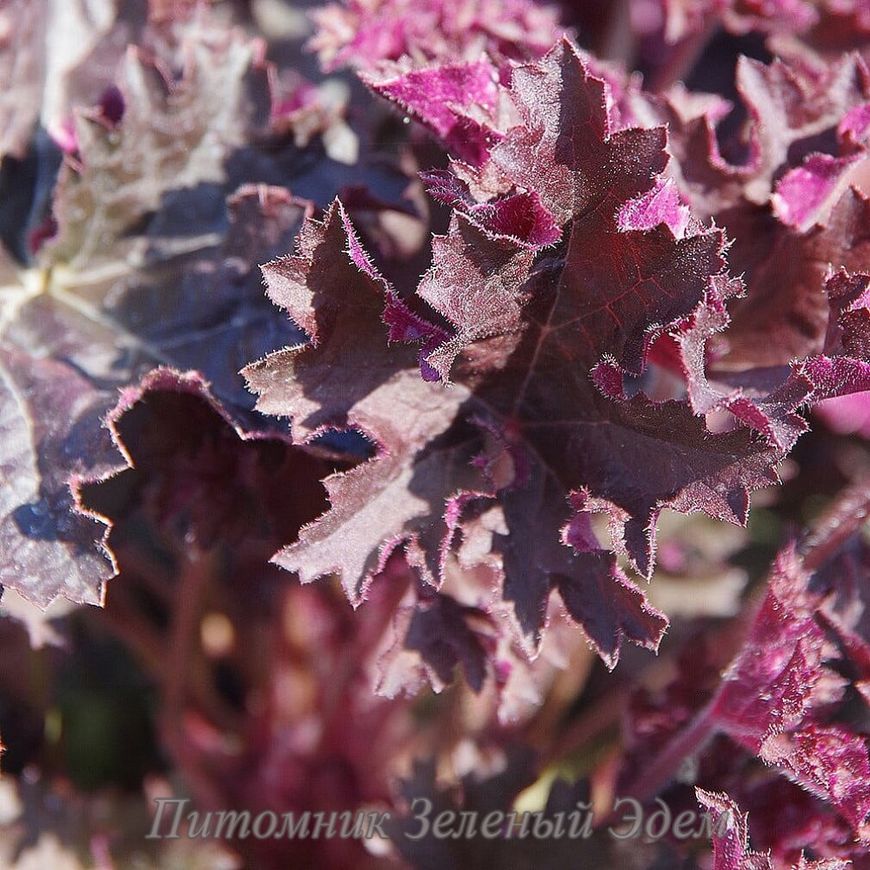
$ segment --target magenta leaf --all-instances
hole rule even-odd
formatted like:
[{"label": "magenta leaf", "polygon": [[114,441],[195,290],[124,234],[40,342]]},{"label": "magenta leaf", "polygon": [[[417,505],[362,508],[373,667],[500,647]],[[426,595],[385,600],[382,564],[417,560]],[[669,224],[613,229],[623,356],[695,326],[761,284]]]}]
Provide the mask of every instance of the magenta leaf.
[{"label": "magenta leaf", "polygon": [[[845,490],[799,544],[781,551],[770,575],[765,596],[758,604],[751,623],[740,632],[739,648],[724,671],[720,661],[735,644],[735,636],[724,630],[718,639],[712,638],[699,649],[686,649],[680,675],[659,700],[638,709],[631,750],[629,773],[621,787],[637,794],[651,796],[670,781],[682,760],[694,758],[706,777],[722,777],[725,766],[714,761],[723,752],[723,735],[813,796],[819,804],[804,811],[819,815],[818,823],[830,828],[832,855],[846,857],[867,846],[870,805],[870,761],[865,737],[848,721],[848,705],[864,684],[869,656],[852,627],[864,608],[859,595],[866,594],[867,562],[858,533],[867,516],[868,502],[866,481]],[[788,850],[788,836],[783,842],[767,820],[762,823],[768,841]],[[852,834],[837,833],[825,805],[836,812]],[[735,769],[721,781],[731,788],[741,780],[736,752]],[[731,830],[731,843],[745,843],[745,827]],[[655,751],[656,762],[645,767],[637,762],[649,751]],[[754,806],[763,806],[763,799],[746,791]]]},{"label": "magenta leaf", "polygon": [[767,593],[754,619],[741,651],[726,673],[714,703],[713,714],[722,728],[758,752],[769,735],[797,728],[812,714],[813,709],[839,699],[843,689],[842,681],[831,671],[823,666],[825,655],[825,633],[814,618],[819,599],[808,592],[809,576],[794,553],[786,551],[780,555],[769,580]]},{"label": "magenta leaf", "polygon": [[854,148],[865,143],[870,133],[870,101],[853,107],[844,115],[837,128],[838,138],[845,144]]},{"label": "magenta leaf", "polygon": [[467,184],[453,172],[441,170],[433,170],[422,174],[428,193],[438,201],[462,213],[480,229],[495,235],[508,236],[534,247],[548,246],[557,243],[561,237],[561,230],[551,215],[542,205],[536,192],[515,192],[503,194],[488,202],[478,202],[472,197]]},{"label": "magenta leaf", "polygon": [[377,69],[383,61],[395,61],[407,56],[420,63],[476,60],[484,51],[505,68],[509,60],[539,57],[547,51],[559,34],[555,10],[528,0],[422,0],[377,0],[373,3],[356,0],[344,0],[321,7],[312,14],[318,30],[308,45],[316,50],[324,68],[330,70],[349,65],[365,70]]},{"label": "magenta leaf", "polygon": [[625,203],[620,209],[618,217],[619,229],[626,231],[634,230],[641,231],[650,230],[660,225],[667,226],[676,238],[681,238],[685,233],[691,219],[689,208],[682,201],[671,178],[657,183],[652,189],[636,198]]},{"label": "magenta leaf", "polygon": [[363,79],[375,92],[392,101],[442,139],[452,152],[472,166],[485,162],[493,145],[500,137],[497,127],[496,114],[498,99],[498,72],[491,63],[481,60],[473,63],[447,64],[430,68],[417,69]]},{"label": "magenta leaf", "polygon": [[783,223],[803,232],[822,221],[843,193],[849,180],[849,171],[855,164],[864,159],[864,155],[858,154],[837,158],[822,154],[813,154],[799,167],[790,171],[778,182],[771,200],[775,214]]}]

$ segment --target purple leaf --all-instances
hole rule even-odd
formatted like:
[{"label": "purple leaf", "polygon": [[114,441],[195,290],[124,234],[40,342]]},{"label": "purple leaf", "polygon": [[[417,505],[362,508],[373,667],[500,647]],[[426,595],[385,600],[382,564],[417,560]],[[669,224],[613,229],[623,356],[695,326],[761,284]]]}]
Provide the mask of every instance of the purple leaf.
[{"label": "purple leaf", "polygon": [[749,848],[746,817],[726,794],[709,792],[697,787],[695,791],[700,806],[710,815],[713,831],[713,859],[712,870],[773,870],[773,864],[768,856],[752,852]]},{"label": "purple leaf", "polygon": [[71,367],[52,360],[31,358],[16,350],[0,348],[0,471],[4,481],[0,519],[0,583],[44,609],[59,595],[75,603],[103,604],[104,584],[114,573],[113,561],[100,545],[100,526],[93,519],[76,514],[68,481],[74,474],[98,473],[117,458],[101,419],[111,400]]}]

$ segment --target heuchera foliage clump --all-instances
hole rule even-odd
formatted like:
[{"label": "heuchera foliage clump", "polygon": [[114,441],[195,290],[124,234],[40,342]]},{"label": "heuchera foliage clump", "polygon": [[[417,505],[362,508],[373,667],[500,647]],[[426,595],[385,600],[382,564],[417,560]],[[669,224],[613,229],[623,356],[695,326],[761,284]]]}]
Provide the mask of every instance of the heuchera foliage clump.
[{"label": "heuchera foliage clump", "polygon": [[[346,0],[303,14],[277,4],[165,2],[55,6],[0,3],[0,68],[11,83],[0,105],[0,572],[7,625],[22,623],[33,645],[59,643],[52,608],[102,605],[66,614],[74,656],[104,634],[119,637],[157,692],[155,738],[198,808],[281,812],[390,811],[388,842],[225,840],[219,847],[258,867],[516,866],[870,867],[870,566],[863,529],[870,507],[866,426],[870,373],[870,17],[860,2],[657,2],[539,5],[531,0]],[[407,836],[418,796],[446,812],[597,809],[590,836],[562,842],[474,836],[451,843]],[[710,816],[712,838],[614,839],[609,807],[615,796]],[[14,765],[42,770],[47,793],[67,771],[10,743]],[[92,850],[125,851],[117,828],[88,833]],[[44,831],[23,812],[17,823],[35,843]],[[4,701],[25,692],[13,679],[0,681]],[[78,47],[57,42],[64,27],[81,34]]]}]

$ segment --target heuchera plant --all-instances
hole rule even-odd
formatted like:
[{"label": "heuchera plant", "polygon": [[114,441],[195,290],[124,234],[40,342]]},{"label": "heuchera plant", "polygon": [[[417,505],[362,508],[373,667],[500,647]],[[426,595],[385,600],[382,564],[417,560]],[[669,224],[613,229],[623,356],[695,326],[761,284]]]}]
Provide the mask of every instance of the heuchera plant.
[{"label": "heuchera plant", "polygon": [[[287,3],[22,4],[0,2],[0,68],[10,84],[0,106],[0,573],[5,661],[31,663],[0,679],[0,731],[7,745],[8,824],[0,838],[3,861],[50,861],[55,848],[76,866],[124,866],[151,825],[147,798],[171,793],[193,801],[188,845],[150,837],[146,865],[376,867],[870,867],[870,565],[863,528],[870,511],[867,431],[870,359],[870,16],[860,1],[536,3],[531,0],[347,0],[302,14]],[[85,787],[75,761],[100,739],[76,737],[83,704],[67,686],[105,645],[131,653],[127,667],[156,697],[142,714],[153,752]],[[284,839],[209,832],[202,817],[227,810],[256,813],[389,812],[386,839]],[[584,837],[515,838],[509,824],[494,835],[412,836],[417,798],[448,814],[593,811]],[[613,837],[614,798],[707,820],[704,836]],[[111,789],[122,781],[137,794],[132,816]],[[60,820],[33,810],[62,793]],[[20,680],[39,663],[44,689]]]}]

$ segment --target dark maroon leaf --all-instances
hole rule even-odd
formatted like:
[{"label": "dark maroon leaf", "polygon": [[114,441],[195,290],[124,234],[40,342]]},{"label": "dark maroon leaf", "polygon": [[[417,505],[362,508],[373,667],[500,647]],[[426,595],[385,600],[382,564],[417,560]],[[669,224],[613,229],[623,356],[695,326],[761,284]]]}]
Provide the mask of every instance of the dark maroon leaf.
[{"label": "dark maroon leaf", "polygon": [[535,247],[548,246],[558,242],[562,232],[549,213],[542,206],[536,192],[516,192],[503,195],[490,202],[477,203],[471,195],[466,183],[452,172],[434,170],[422,174],[429,194],[439,201],[466,215],[480,229],[497,235],[508,236]]},{"label": "dark maroon leaf", "polygon": [[[265,267],[271,295],[311,337],[311,346],[280,353],[246,370],[264,411],[293,417],[296,438],[307,438],[328,427],[357,426],[375,440],[377,459],[328,482],[333,509],[278,558],[306,579],[339,570],[352,597],[362,591],[397,543],[407,541],[410,560],[428,577],[438,578],[448,546],[462,537],[462,514],[471,500],[499,496],[508,534],[494,534],[490,547],[505,573],[505,598],[514,604],[521,633],[530,647],[537,645],[550,588],[557,587],[610,666],[615,663],[621,635],[654,648],[665,624],[599,545],[586,542],[578,548],[560,531],[569,518],[569,495],[574,492],[585,510],[610,512],[616,546],[625,549],[644,575],[651,573],[655,519],[663,506],[700,510],[741,523],[745,518],[748,490],[771,480],[771,454],[741,431],[714,437],[683,403],[656,404],[641,396],[627,398],[603,369],[594,383],[589,371],[605,359],[615,359],[626,371],[641,373],[650,339],[669,324],[686,317],[704,294],[709,277],[723,268],[721,235],[707,231],[677,238],[668,226],[626,231],[616,223],[620,204],[654,189],[662,159],[663,132],[634,130],[609,136],[605,85],[589,76],[573,49],[564,43],[542,63],[515,71],[514,97],[525,120],[493,150],[492,162],[515,183],[529,186],[533,175],[545,206],[563,220],[574,218],[565,248],[534,263],[534,251],[515,239],[481,230],[472,217],[457,216],[446,239],[436,239],[434,263],[418,294],[453,325],[455,334],[427,353],[439,332],[421,322],[393,336],[423,342],[426,372],[446,374],[458,354],[456,384],[448,390],[410,379],[411,352],[386,346],[382,318],[393,324],[403,307],[371,267],[336,206],[323,225],[309,224],[298,255]],[[503,456],[507,475],[498,483],[475,476],[466,464],[480,449],[478,419],[496,436],[493,457]],[[528,518],[546,519],[550,536],[533,535]],[[641,485],[634,471],[640,454],[649,471]],[[415,420],[397,441],[396,420]],[[460,412],[474,426],[466,433],[455,419]],[[448,498],[448,530],[439,522]]]},{"label": "dark maroon leaf", "polygon": [[[377,451],[374,460],[326,481],[332,508],[320,521],[304,530],[298,543],[276,556],[282,566],[298,571],[304,583],[331,572],[341,573],[347,592],[355,601],[398,544],[410,542],[409,559],[428,579],[438,575],[437,541],[444,534],[429,513],[436,504],[439,517],[444,503],[461,478],[463,464],[471,478],[469,447],[445,439],[443,448],[428,444],[447,432],[465,395],[461,389],[446,397],[439,386],[420,379],[416,351],[409,346],[387,344],[391,338],[420,337],[427,326],[408,311],[367,259],[340,204],[334,203],[323,222],[307,221],[299,238],[299,253],[263,266],[269,294],[309,336],[311,343],[280,351],[245,368],[245,378],[260,397],[257,406],[260,411],[292,417],[293,438],[300,443],[327,429],[355,427],[373,440]],[[422,534],[431,545],[421,551],[413,542]]]},{"label": "dark maroon leaf", "polygon": [[[540,64],[516,70],[514,92],[525,124],[512,130],[494,150],[492,160],[514,182],[540,191],[544,205],[562,220],[573,218],[566,248],[541,258],[530,271],[528,251],[506,237],[491,237],[467,220],[457,216],[446,239],[436,239],[433,268],[421,284],[420,294],[455,326],[455,334],[426,358],[443,375],[465,345],[464,358],[453,378],[472,385],[493,427],[506,432],[518,449],[531,451],[522,462],[542,462],[564,493],[586,491],[592,511],[611,509],[617,546],[624,546],[643,574],[651,572],[655,516],[666,503],[683,510],[700,509],[741,522],[745,512],[748,492],[738,482],[740,463],[749,489],[771,479],[764,465],[771,460],[741,433],[713,437],[682,403],[655,404],[640,396],[629,399],[623,394],[621,372],[607,368],[614,360],[624,372],[642,373],[648,346],[659,330],[686,317],[711,278],[723,268],[721,236],[711,231],[676,236],[663,224],[647,230],[624,230],[615,220],[621,205],[654,190],[657,170],[663,167],[663,131],[632,130],[608,135],[605,85],[588,74],[571,46],[564,44]],[[633,471],[617,471],[626,457],[634,464],[648,448],[660,459],[640,463],[662,474],[646,473],[642,486]],[[662,451],[674,457],[663,464]],[[696,482],[679,474],[697,474]]]},{"label": "dark maroon leaf", "polygon": [[[240,562],[266,562],[278,543],[293,539],[301,526],[322,510],[323,494],[320,478],[330,470],[330,463],[315,451],[291,445],[285,436],[242,432],[212,396],[201,376],[162,368],[151,371],[138,386],[124,389],[118,404],[108,415],[107,426],[127,465],[104,473],[99,481],[82,476],[76,486],[81,507],[109,524],[106,542],[113,549],[117,534],[121,548],[136,546],[136,537],[128,534],[137,512],[145,513],[155,535],[202,551],[217,550]],[[246,570],[239,568],[239,583]]]}]

